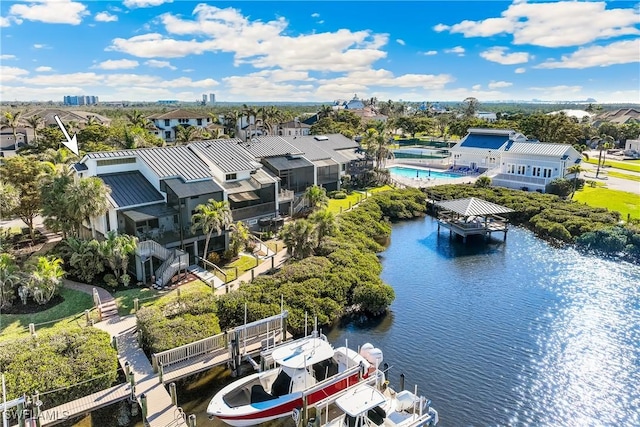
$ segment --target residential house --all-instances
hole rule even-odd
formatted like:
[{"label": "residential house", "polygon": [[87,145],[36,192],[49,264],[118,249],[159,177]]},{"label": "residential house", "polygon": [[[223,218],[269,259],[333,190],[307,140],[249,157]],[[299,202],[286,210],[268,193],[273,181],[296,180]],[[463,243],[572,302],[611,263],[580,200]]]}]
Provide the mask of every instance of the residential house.
[{"label": "residential house", "polygon": [[608,122],[613,123],[618,125],[622,124],[631,123],[640,123],[640,109],[634,108],[623,108],[615,110],[611,111],[608,111],[598,114],[594,121],[594,126],[598,126],[604,122]]},{"label": "residential house", "polygon": [[[86,155],[74,168],[78,176],[99,176],[111,189],[109,210],[106,216],[93,220],[97,232],[103,234],[111,230],[138,236],[142,242],[136,257],[136,273],[138,280],[147,280],[155,271],[155,276],[164,283],[173,275],[177,261],[183,265],[196,263],[196,256],[203,256],[205,237],[201,230],[192,230],[191,218],[199,204],[205,203],[210,199],[229,202],[234,220],[243,220],[250,226],[258,223],[259,219],[276,217],[278,210],[278,179],[253,158],[248,152],[239,146],[240,140],[217,140],[201,141],[184,146],[179,146],[92,153]],[[209,250],[225,250],[228,246],[228,237],[225,232],[211,239]]]},{"label": "residential house", "polygon": [[305,136],[310,135],[311,125],[299,120],[298,118],[294,120],[278,124],[277,127],[277,136]]},{"label": "residential house", "polygon": [[151,132],[161,138],[167,143],[172,143],[176,141],[177,131],[178,127],[183,127],[194,126],[208,133],[214,132],[216,137],[220,136],[220,130],[214,126],[210,128],[211,125],[215,125],[212,118],[205,113],[191,111],[184,109],[177,109],[164,113],[149,115],[148,119],[153,122],[155,127]]},{"label": "residential house", "polygon": [[474,171],[483,172],[493,180],[491,184],[511,188],[544,191],[547,184],[554,179],[567,176],[567,168],[582,161],[582,155],[570,145],[566,144],[548,143],[527,140],[525,136],[512,130],[472,128],[462,140],[450,149],[452,162],[451,168],[455,170],[466,169]]},{"label": "residential house", "polygon": [[0,153],[3,154],[6,152],[9,153],[14,153],[16,149],[20,148],[26,144],[26,137],[24,129],[16,129],[16,137],[14,137],[13,130],[10,128],[2,128],[0,131]]}]

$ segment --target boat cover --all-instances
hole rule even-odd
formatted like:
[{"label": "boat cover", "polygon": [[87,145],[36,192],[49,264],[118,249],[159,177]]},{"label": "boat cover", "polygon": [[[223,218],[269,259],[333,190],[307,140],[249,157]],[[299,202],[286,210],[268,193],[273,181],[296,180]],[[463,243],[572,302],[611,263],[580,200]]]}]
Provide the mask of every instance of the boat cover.
[{"label": "boat cover", "polygon": [[293,369],[303,369],[314,364],[333,357],[334,353],[333,347],[327,342],[318,338],[311,338],[294,342],[289,345],[281,346],[273,351],[272,356],[275,362],[280,365]]},{"label": "boat cover", "polygon": [[336,400],[336,405],[346,414],[352,417],[365,413],[371,409],[383,404],[386,400],[385,396],[375,388],[365,384],[362,384],[347,391],[346,393]]}]

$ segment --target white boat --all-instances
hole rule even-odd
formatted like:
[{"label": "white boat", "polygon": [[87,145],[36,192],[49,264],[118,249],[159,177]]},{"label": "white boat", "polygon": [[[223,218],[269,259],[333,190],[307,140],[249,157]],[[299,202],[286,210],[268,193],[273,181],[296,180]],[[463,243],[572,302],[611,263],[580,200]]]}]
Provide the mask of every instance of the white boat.
[{"label": "white boat", "polygon": [[344,347],[333,348],[325,339],[311,336],[275,347],[271,355],[275,364],[275,368],[247,376],[237,380],[223,388],[213,397],[208,406],[207,413],[212,418],[217,418],[231,426],[251,426],[279,418],[290,416],[294,410],[304,407],[311,408],[317,403],[358,383],[379,375],[383,379],[383,375],[377,368],[382,361],[382,352],[370,344],[363,345],[359,353]]},{"label": "white boat", "polygon": [[392,389],[387,389],[383,392],[368,384],[360,384],[350,388],[334,401],[342,414],[321,426],[326,427],[375,427],[379,426],[392,427],[405,427],[436,426],[439,420],[437,411],[430,407],[430,402],[423,397],[405,390],[395,393]]}]

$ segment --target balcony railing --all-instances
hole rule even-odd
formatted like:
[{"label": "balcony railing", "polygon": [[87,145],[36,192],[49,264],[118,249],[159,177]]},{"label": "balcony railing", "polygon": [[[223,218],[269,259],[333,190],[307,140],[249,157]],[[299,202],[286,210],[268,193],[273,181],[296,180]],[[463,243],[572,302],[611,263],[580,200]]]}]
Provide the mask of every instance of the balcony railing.
[{"label": "balcony railing", "polygon": [[271,202],[243,208],[232,209],[232,214],[235,221],[240,220],[261,216],[272,214],[275,214],[275,202]]}]

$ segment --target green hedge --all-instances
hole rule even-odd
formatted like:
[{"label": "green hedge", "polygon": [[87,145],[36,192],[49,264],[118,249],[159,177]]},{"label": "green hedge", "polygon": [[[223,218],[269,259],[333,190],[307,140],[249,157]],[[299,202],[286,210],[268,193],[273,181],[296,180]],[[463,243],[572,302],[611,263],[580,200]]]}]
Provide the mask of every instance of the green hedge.
[{"label": "green hedge", "polygon": [[619,225],[621,213],[603,208],[592,207],[575,201],[565,200],[555,195],[521,191],[497,187],[487,188],[478,188],[471,185],[445,185],[430,188],[427,197],[441,199],[453,199],[471,197],[476,197],[511,208],[516,212],[507,215],[512,223],[524,226],[535,232],[539,237],[564,243],[576,243],[580,246],[608,253],[624,253],[636,257],[640,251],[640,232],[634,224]]},{"label": "green hedge", "polygon": [[180,346],[221,332],[217,317],[215,299],[210,290],[205,290],[193,292],[179,297],[173,292],[170,297],[166,297],[151,306],[141,308],[137,314],[137,322],[143,349],[149,354],[156,353]]},{"label": "green hedge", "polygon": [[[7,399],[15,399],[24,393],[29,394],[39,390],[45,408],[50,408],[109,387],[113,385],[117,377],[118,364],[116,352],[110,345],[110,338],[108,334],[97,329],[89,328],[58,329],[41,333],[37,338],[28,337],[0,343],[0,371],[5,373],[7,392]],[[80,385],[72,386],[88,380],[92,380]],[[52,393],[46,393],[56,389],[63,389]]]}]

